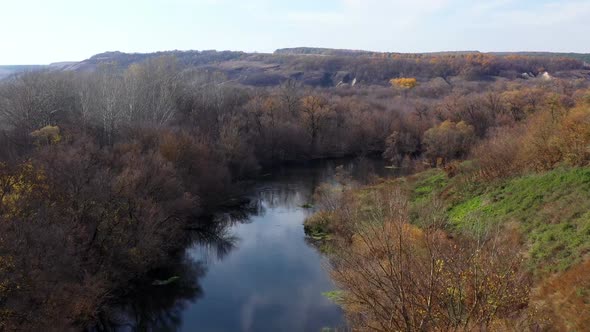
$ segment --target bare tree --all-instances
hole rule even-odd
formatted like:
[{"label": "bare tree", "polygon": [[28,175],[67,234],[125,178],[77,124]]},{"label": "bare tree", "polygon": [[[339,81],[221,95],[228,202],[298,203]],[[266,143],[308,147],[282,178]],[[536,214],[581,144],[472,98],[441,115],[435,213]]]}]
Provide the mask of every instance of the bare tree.
[{"label": "bare tree", "polygon": [[305,97],[301,100],[302,108],[301,106],[302,117],[308,134],[310,138],[310,149],[313,156],[317,147],[317,141],[321,131],[324,127],[330,115],[331,109],[326,99],[320,96],[313,95]]},{"label": "bare tree", "polygon": [[357,211],[347,211],[339,220],[346,223],[354,230],[350,238],[339,241],[332,260],[332,275],[344,292],[341,301],[354,330],[383,331],[476,331],[487,330],[505,318],[514,317],[528,305],[529,281],[521,269],[522,259],[518,253],[518,238],[494,233],[480,234],[474,239],[459,236],[452,238],[443,231],[444,221],[434,208],[424,212],[420,227],[409,222],[408,203],[401,189],[385,189],[373,196],[370,210],[365,206]]}]

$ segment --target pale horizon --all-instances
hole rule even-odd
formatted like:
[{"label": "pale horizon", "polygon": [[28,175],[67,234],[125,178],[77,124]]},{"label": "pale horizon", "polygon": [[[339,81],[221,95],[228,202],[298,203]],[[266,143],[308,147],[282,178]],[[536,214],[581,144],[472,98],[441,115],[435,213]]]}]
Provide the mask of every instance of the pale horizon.
[{"label": "pale horizon", "polygon": [[170,50],[229,50],[249,52],[270,53],[277,49],[296,47],[313,47],[363,50],[381,52],[419,53],[453,51],[590,53],[587,37],[590,33],[590,25],[586,22],[590,14],[590,0],[541,1],[523,0],[494,0],[483,3],[474,3],[464,0],[419,0],[412,2],[397,0],[328,0],[320,2],[312,0],[292,1],[254,0],[246,3],[228,0],[181,0],[125,1],[106,0],[99,3],[86,1],[60,0],[52,1],[24,0],[7,2],[1,6],[0,27],[5,33],[2,39],[3,50],[0,54],[0,65],[31,65],[84,60],[96,54],[108,51],[119,51],[127,53],[147,53]]}]

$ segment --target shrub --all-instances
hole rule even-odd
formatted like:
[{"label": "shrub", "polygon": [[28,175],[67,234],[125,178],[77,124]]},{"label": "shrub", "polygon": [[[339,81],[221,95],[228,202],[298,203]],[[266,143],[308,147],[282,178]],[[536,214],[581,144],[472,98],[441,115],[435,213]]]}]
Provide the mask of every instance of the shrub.
[{"label": "shrub", "polygon": [[578,108],[569,112],[563,120],[559,129],[559,133],[557,139],[557,143],[562,151],[563,160],[568,164],[574,166],[586,166],[590,160],[590,108]]},{"label": "shrub", "polygon": [[473,154],[477,160],[479,167],[479,174],[481,178],[488,181],[515,175],[520,172],[518,155],[521,148],[522,129],[517,127],[511,128],[503,128],[493,133],[492,136],[475,147]]},{"label": "shrub", "polygon": [[585,261],[565,272],[548,279],[543,283],[535,297],[538,302],[541,309],[541,314],[545,316],[554,331],[582,331],[586,329],[590,326],[590,291],[590,279],[587,277],[590,272],[590,261]]},{"label": "shrub", "polygon": [[332,276],[343,291],[340,303],[343,307],[353,330],[376,331],[463,330],[487,330],[504,320],[512,320],[527,307],[530,281],[521,268],[522,258],[518,253],[520,239],[515,232],[498,233],[476,239],[461,237],[452,237],[440,229],[440,221],[431,216],[430,223],[421,228],[409,223],[408,204],[400,190],[390,190],[376,194],[373,204],[347,222],[355,224],[355,231],[350,240],[341,238],[333,255]]},{"label": "shrub", "polygon": [[31,133],[31,136],[37,139],[38,144],[53,144],[57,143],[61,141],[60,128],[56,126],[49,125],[42,128]]},{"label": "shrub", "polygon": [[426,156],[434,163],[443,165],[448,161],[465,156],[469,151],[475,139],[474,131],[474,127],[462,121],[457,123],[447,120],[438,126],[430,129],[424,133],[424,142],[426,146]]}]

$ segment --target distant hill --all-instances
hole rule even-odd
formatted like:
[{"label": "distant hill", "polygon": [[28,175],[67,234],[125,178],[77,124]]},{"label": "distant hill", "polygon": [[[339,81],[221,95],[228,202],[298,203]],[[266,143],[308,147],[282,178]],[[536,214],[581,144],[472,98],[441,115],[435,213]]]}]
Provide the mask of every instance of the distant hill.
[{"label": "distant hill", "polygon": [[536,52],[480,52],[475,50],[455,51],[430,52],[420,53],[379,52],[360,50],[334,49],[327,48],[295,47],[297,48],[289,48],[277,49],[273,54],[282,55],[313,55],[336,56],[366,56],[389,55],[415,55],[430,56],[453,55],[480,54],[485,54],[501,56],[518,55],[524,56],[547,57],[562,57],[575,59],[590,63],[590,53]]},{"label": "distant hill", "polygon": [[[184,67],[218,73],[229,81],[252,86],[276,86],[287,80],[295,80],[305,85],[325,87],[358,84],[371,84],[386,85],[391,77],[412,76],[424,81],[439,77],[448,77],[462,75],[468,80],[488,79],[498,76],[514,79],[524,73],[531,73],[543,67],[560,77],[590,78],[589,72],[590,54],[537,52],[501,52],[483,53],[476,51],[463,51],[420,53],[388,53],[357,50],[299,47],[279,49],[272,53],[248,53],[236,51],[217,51],[213,50],[195,51],[180,51],[176,50],[150,53],[125,53],[116,51],[101,53],[79,62],[60,62],[45,66],[0,66],[0,80],[18,72],[42,69],[85,72],[97,70],[101,64],[113,64],[123,70],[135,63],[140,63],[149,59],[165,56],[172,56]],[[496,68],[485,68],[480,62],[484,56],[496,57]],[[520,60],[502,59],[511,55],[518,55]],[[430,61],[436,57],[441,57],[444,61]]]},{"label": "distant hill", "polygon": [[288,48],[278,49],[273,53],[276,55],[314,55],[337,56],[369,56],[375,54],[375,52],[360,50],[333,49],[327,48],[320,48],[300,47],[295,48]]},{"label": "distant hill", "polygon": [[125,53],[117,51],[97,54],[86,60],[75,63],[71,63],[63,68],[67,70],[76,70],[80,71],[89,70],[94,70],[99,64],[110,63],[114,63],[121,67],[125,68],[132,64],[141,62],[151,58],[166,56],[173,56],[182,63],[188,66],[200,66],[214,63],[218,63],[238,59],[247,53],[242,52],[206,50],[204,51],[180,51],[174,50],[172,51],[166,51],[150,53]]},{"label": "distant hill", "polygon": [[479,53],[479,51],[446,51],[440,52],[418,53],[381,52],[358,50],[339,49],[321,48],[297,47],[295,48],[289,48],[277,49],[273,54],[280,55],[312,55],[335,56],[368,56],[370,57],[384,55],[429,55],[433,56],[448,55],[461,55]]},{"label": "distant hill", "polygon": [[487,54],[504,56],[513,55],[531,56],[550,57],[561,57],[570,58],[586,62],[586,63],[590,64],[590,53],[566,53],[544,52],[491,52]]},{"label": "distant hill", "polygon": [[42,69],[47,67],[48,66],[40,65],[3,65],[5,66],[0,65],[0,80],[1,80],[14,74],[22,72],[31,71]]}]

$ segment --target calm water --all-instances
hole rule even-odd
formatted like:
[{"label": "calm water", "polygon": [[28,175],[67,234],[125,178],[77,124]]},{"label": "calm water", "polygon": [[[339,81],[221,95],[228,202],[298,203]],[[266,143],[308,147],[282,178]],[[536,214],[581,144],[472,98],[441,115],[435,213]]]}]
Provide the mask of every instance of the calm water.
[{"label": "calm water", "polygon": [[[203,241],[197,241],[189,248],[182,259],[162,273],[163,277],[174,275],[181,276],[180,281],[166,286],[148,286],[130,303],[125,305],[124,314],[119,318],[116,330],[192,331],[320,331],[324,328],[336,328],[345,326],[342,311],[321,293],[335,289],[327,272],[325,257],[306,241],[302,223],[310,211],[300,207],[310,201],[315,188],[323,182],[334,181],[336,167],[342,163],[331,161],[305,167],[290,167],[277,171],[252,187],[252,205],[243,211],[219,216],[222,227],[217,232],[215,245],[202,245]],[[366,175],[376,169],[382,171],[384,166],[364,161],[359,166],[358,162],[347,162],[345,168],[353,171],[357,178],[366,181]]]}]

